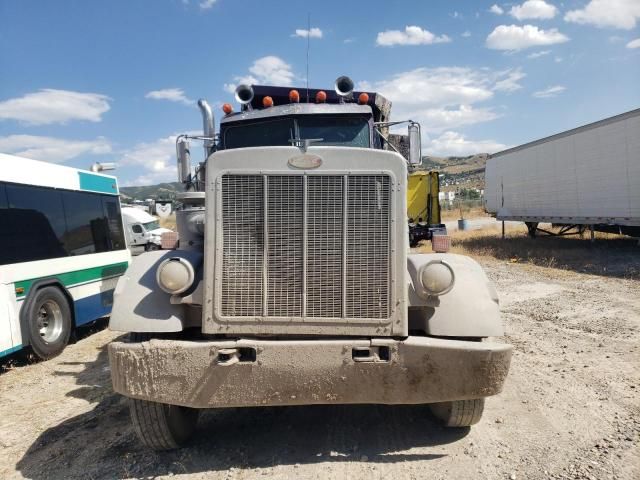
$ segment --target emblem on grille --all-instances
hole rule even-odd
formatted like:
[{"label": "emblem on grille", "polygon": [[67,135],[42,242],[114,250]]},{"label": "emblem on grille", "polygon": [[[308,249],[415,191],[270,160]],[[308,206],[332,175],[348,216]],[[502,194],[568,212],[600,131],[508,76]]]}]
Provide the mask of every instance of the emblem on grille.
[{"label": "emblem on grille", "polygon": [[291,167],[298,169],[312,169],[320,167],[322,163],[322,159],[318,156],[313,154],[304,154],[289,158],[288,163]]}]

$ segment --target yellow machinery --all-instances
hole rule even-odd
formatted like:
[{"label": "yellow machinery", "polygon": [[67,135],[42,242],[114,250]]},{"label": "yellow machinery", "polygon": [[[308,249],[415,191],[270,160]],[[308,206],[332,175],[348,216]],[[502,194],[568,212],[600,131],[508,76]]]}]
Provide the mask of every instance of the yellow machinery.
[{"label": "yellow machinery", "polygon": [[441,216],[439,200],[438,196],[439,192],[439,179],[438,172],[432,171],[415,171],[410,173],[408,178],[407,199],[407,209],[409,225],[410,246],[416,246],[420,240],[430,240],[434,232],[442,234],[446,234],[446,228],[441,222]]}]

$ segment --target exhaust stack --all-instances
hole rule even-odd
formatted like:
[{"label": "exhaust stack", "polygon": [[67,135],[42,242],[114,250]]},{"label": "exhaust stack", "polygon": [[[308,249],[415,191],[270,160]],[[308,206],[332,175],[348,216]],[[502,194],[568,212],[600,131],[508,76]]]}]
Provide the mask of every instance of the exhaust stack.
[{"label": "exhaust stack", "polygon": [[198,99],[198,106],[200,109],[203,121],[203,133],[204,137],[208,137],[204,140],[205,160],[209,155],[215,143],[215,126],[214,119],[211,107],[205,99]]},{"label": "exhaust stack", "polygon": [[353,95],[354,84],[352,79],[347,76],[340,76],[335,80],[334,88],[336,92],[340,98],[341,102],[352,99]]}]

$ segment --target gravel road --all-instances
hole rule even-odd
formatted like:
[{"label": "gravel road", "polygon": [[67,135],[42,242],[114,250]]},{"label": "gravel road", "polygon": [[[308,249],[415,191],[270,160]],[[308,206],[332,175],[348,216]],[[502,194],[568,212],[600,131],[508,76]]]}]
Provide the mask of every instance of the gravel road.
[{"label": "gravel road", "polygon": [[490,260],[481,261],[499,290],[508,341],[515,346],[512,368],[503,394],[488,400],[483,421],[471,429],[451,430],[441,428],[423,406],[328,406],[221,410],[204,413],[198,433],[190,446],[180,451],[156,454],[139,447],[130,426],[126,403],[111,391],[105,345],[117,336],[105,330],[83,338],[54,360],[37,364],[12,366],[0,376],[0,478],[54,479],[59,478],[176,477],[189,479],[320,478],[352,479],[485,478],[526,479],[551,478],[640,479],[640,332],[640,281],[572,272]]}]

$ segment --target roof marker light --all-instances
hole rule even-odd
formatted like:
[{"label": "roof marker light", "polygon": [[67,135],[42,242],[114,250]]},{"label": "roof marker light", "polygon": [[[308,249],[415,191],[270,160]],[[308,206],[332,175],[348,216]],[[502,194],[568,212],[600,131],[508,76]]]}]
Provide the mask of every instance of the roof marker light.
[{"label": "roof marker light", "polygon": [[326,101],[327,97],[327,96],[326,92],[322,91],[318,91],[316,95],[316,103],[323,103]]},{"label": "roof marker light", "polygon": [[266,108],[272,107],[274,104],[274,102],[271,96],[265,96],[263,99],[262,104],[263,102],[263,107]]},{"label": "roof marker light", "polygon": [[233,112],[233,108],[231,104],[227,103],[224,103],[222,107],[223,112],[227,115],[231,114]]},{"label": "roof marker light", "polygon": [[289,92],[289,101],[292,103],[299,103],[300,99],[300,96],[298,91],[294,89]]},{"label": "roof marker light", "polygon": [[358,98],[358,102],[360,105],[364,105],[368,104],[369,100],[369,96],[367,93],[363,92],[361,92]]}]

